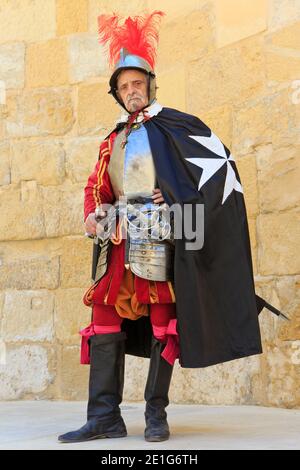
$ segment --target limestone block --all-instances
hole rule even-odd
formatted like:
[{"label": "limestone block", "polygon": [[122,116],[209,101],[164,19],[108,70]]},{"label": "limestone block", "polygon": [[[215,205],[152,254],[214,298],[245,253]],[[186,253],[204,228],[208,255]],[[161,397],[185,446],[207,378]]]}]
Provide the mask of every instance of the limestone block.
[{"label": "limestone block", "polygon": [[23,137],[55,135],[64,135],[71,129],[74,123],[73,108],[70,90],[66,88],[56,88],[49,90],[27,90],[22,93],[12,93],[8,94],[7,99],[8,114],[6,126],[8,136],[13,137]]},{"label": "limestone block", "polygon": [[91,240],[85,237],[68,237],[63,240],[62,245],[60,264],[60,275],[61,277],[60,284],[62,288],[82,287],[86,289],[92,284],[91,279],[92,250],[93,248]]},{"label": "limestone block", "polygon": [[[233,141],[232,150],[235,155],[240,156],[255,153],[256,148],[259,146],[267,150],[269,145],[271,148],[272,137],[272,133],[271,129],[268,125],[267,118],[268,117],[267,102],[272,102],[271,98],[266,99],[264,100],[255,100],[238,108],[233,115]],[[269,116],[268,121],[271,121]]]},{"label": "limestone block", "polygon": [[96,137],[82,137],[78,138],[70,139],[65,142],[66,160],[66,167],[67,177],[74,183],[82,182],[82,188],[84,188],[88,178],[92,172],[98,160],[100,144],[103,139]]},{"label": "limestone block", "polygon": [[0,80],[0,139],[2,140],[6,139],[7,135],[6,130],[6,119],[8,114],[8,110],[6,102],[6,98],[7,94],[6,91],[5,82]]},{"label": "limestone block", "polygon": [[286,88],[278,91],[261,99],[250,100],[234,113],[233,120],[233,142],[232,151],[234,155],[244,155],[259,151],[259,147],[264,147],[264,152],[270,150],[272,145],[273,149],[277,149],[291,145],[300,145],[300,106],[296,105],[292,102],[294,90],[290,88]]},{"label": "limestone block", "polygon": [[64,151],[62,147],[62,143],[47,140],[41,141],[29,141],[23,140],[21,141],[14,141],[12,144],[12,153],[11,176],[12,183],[18,183],[22,180],[35,180],[39,183],[45,185],[57,185],[63,182],[65,173],[64,162]]},{"label": "limestone block", "polygon": [[254,276],[257,272],[257,246],[256,225],[256,218],[254,217],[248,217],[248,225],[250,240],[251,250],[252,262],[254,274]]},{"label": "limestone block", "polygon": [[1,334],[2,338],[7,342],[32,341],[51,341],[53,338],[53,325],[54,297],[53,293],[46,291],[20,291],[12,290],[5,293],[5,300],[3,310],[3,316]]},{"label": "limestone block", "polygon": [[300,185],[299,187],[300,173],[299,159],[300,153],[300,146],[292,146],[286,147],[270,152],[268,148],[266,152],[262,150],[257,154],[258,177],[259,197],[261,210],[267,212],[291,209],[300,205]]},{"label": "limestone block", "polygon": [[0,80],[0,116],[2,120],[4,112],[3,111],[7,109],[6,104],[6,92],[7,90],[6,83],[4,80]]},{"label": "limestone block", "polygon": [[264,275],[276,274],[281,275],[295,274],[299,272],[299,248],[300,238],[299,215],[299,210],[287,211],[289,212],[261,214],[258,217],[258,237],[259,249],[258,254],[259,272]]},{"label": "limestone block", "polygon": [[280,317],[278,317],[264,307],[259,316],[261,333],[264,349],[274,344],[279,341],[297,341],[300,336],[300,330],[299,326],[300,312],[299,307],[300,303],[299,286],[299,276],[282,276],[278,277],[268,276],[256,276],[255,281],[256,293],[266,300],[270,304],[277,308],[289,317],[291,321],[286,321]]},{"label": "limestone block", "polygon": [[[164,106],[174,108],[184,112],[186,111],[186,86],[185,71],[184,67],[178,67],[159,74],[159,78],[157,82],[159,88],[157,94],[157,98],[160,103],[163,103]],[[176,80],[173,79],[176,75]]]},{"label": "limestone block", "polygon": [[210,110],[204,111],[200,115],[196,116],[201,119],[206,125],[212,129],[212,130],[221,140],[229,149],[231,149],[232,141],[232,107],[228,105],[217,107]]},{"label": "limestone block", "polygon": [[0,186],[5,185],[9,185],[11,182],[10,160],[10,146],[8,142],[3,141],[0,145]]},{"label": "limestone block", "polygon": [[290,318],[290,322],[282,321],[278,321],[277,335],[280,340],[285,341],[300,341],[300,276],[289,276],[287,277],[281,277],[276,280],[276,289],[279,300],[280,309]]},{"label": "limestone block", "polygon": [[274,94],[271,98],[270,102],[265,104],[270,104],[270,108],[266,107],[267,115],[267,122],[272,131],[272,142],[274,149],[290,145],[300,145],[300,106],[293,101],[294,97],[294,91],[292,87]]},{"label": "limestone block", "polygon": [[243,188],[246,205],[247,213],[249,217],[253,217],[257,215],[258,211],[258,201],[257,178],[257,171],[256,164],[255,155],[250,155],[237,159],[236,163],[240,177]]},{"label": "limestone block", "polygon": [[[170,393],[170,398],[172,402],[197,403],[214,405],[223,404],[229,405],[234,404],[252,404],[251,383],[251,377],[259,373],[259,361],[260,355],[250,357],[228,362],[229,363],[219,364],[208,368],[188,370],[180,368],[179,364],[176,362],[174,374],[176,381],[171,384]],[[210,392],[214,389],[214,393]]]},{"label": "limestone block", "polygon": [[28,254],[24,253],[16,256],[16,258],[11,259],[7,256],[5,244],[1,244],[0,251],[0,289],[53,289],[58,286],[59,278],[59,258],[53,255],[49,256],[46,251],[44,254]]},{"label": "limestone block", "polygon": [[87,400],[88,385],[89,365],[80,365],[80,349],[76,346],[68,346],[63,348],[62,349],[58,372],[60,386],[60,398],[66,400]]},{"label": "limestone block", "polygon": [[6,83],[4,80],[0,80],[0,116],[2,120],[4,116],[4,115],[7,111],[6,101],[7,89]]},{"label": "limestone block", "polygon": [[5,365],[0,365],[0,400],[7,400],[21,399],[28,394],[39,394],[46,391],[53,378],[48,368],[48,356],[46,347],[38,345],[25,345],[19,346],[7,345],[7,360]]},{"label": "limestone block", "polygon": [[25,47],[24,43],[8,43],[0,46],[0,76],[2,81],[4,81],[6,89],[15,88],[24,88],[25,62]]},{"label": "limestone block", "polygon": [[[298,21],[282,29],[271,34],[266,36],[266,43],[283,48],[292,49],[296,51],[300,51],[300,21]],[[298,18],[300,19],[300,14]]]},{"label": "limestone block", "polygon": [[119,115],[121,107],[114,104],[115,100],[108,93],[109,88],[108,79],[101,83],[85,84],[79,85],[78,96],[78,119],[79,133],[80,135],[87,134],[99,134],[99,130],[103,133],[111,131],[115,122]]},{"label": "limestone block", "polygon": [[64,37],[59,39],[53,39],[43,42],[39,42],[28,45],[26,53],[26,88],[51,87],[58,86],[67,84],[69,80],[68,73],[68,58],[67,41]]},{"label": "limestone block", "polygon": [[21,190],[14,185],[4,186],[0,188],[1,213],[0,226],[0,240],[20,240],[40,238],[45,236],[44,216],[42,210],[41,192],[35,181],[27,181],[21,183]]},{"label": "limestone block", "polygon": [[6,344],[1,334],[1,329],[3,314],[3,308],[5,296],[5,294],[4,292],[0,292],[0,371],[2,365],[6,365],[7,361],[7,349]]},{"label": "limestone block", "polygon": [[[274,343],[277,339],[280,326],[283,322],[282,320],[277,318],[274,314],[264,307],[259,315],[259,319],[262,342],[263,346],[263,351],[270,344]],[[280,309],[281,307],[280,299],[276,290],[276,285],[274,277],[270,276],[255,276],[255,290],[256,294],[263,298],[269,303],[275,307]]]},{"label": "limestone block", "polygon": [[[55,334],[58,341],[65,345],[70,344],[79,345],[81,341],[81,336],[79,335],[79,331],[84,328],[90,323],[91,315],[91,309],[83,304],[82,300],[84,292],[84,289],[80,288],[74,288],[72,289],[58,289],[55,293]],[[74,270],[76,270],[76,265],[74,265]]]},{"label": "limestone block", "polygon": [[[292,364],[296,365],[297,367],[300,363],[300,341],[293,341],[290,343],[291,349],[291,360]],[[299,377],[297,383],[299,386]],[[298,390],[298,386],[297,385],[296,391]],[[296,370],[297,372],[297,369]]]},{"label": "limestone block", "polygon": [[70,73],[70,79],[71,83],[83,81],[91,77],[96,77],[100,75],[108,75],[109,72],[108,67],[108,62],[106,54],[103,48],[99,43],[97,34],[82,34],[69,37],[69,51]]},{"label": "limestone block", "polygon": [[235,104],[246,101],[248,99],[259,96],[263,93],[265,84],[264,68],[263,39],[255,36],[227,46],[197,60],[190,62],[187,67],[187,100],[188,112],[198,115],[203,112],[231,102]]},{"label": "limestone block", "polygon": [[139,401],[143,400],[144,391],[146,383],[147,377],[148,372],[149,362],[146,358],[142,358],[128,355],[126,355],[126,385],[124,391],[124,400],[133,401]]},{"label": "limestone block", "polygon": [[[0,114],[0,139],[3,140],[6,138],[6,128],[5,121],[1,116]],[[1,109],[1,104],[0,107]],[[1,91],[0,93],[1,95]]]},{"label": "limestone block", "polygon": [[267,364],[267,368],[266,372],[268,380],[267,385],[268,403],[273,406],[286,407],[299,407],[300,403],[300,396],[299,391],[300,381],[299,377],[300,351],[300,341],[294,342],[281,342],[277,345],[271,346],[265,352]]},{"label": "limestone block", "polygon": [[279,82],[299,79],[300,73],[300,21],[271,34],[265,37],[266,45],[266,56],[267,78],[268,80],[279,81]]},{"label": "limestone block", "polygon": [[[2,320],[3,312],[3,308],[5,296],[5,293],[4,292],[0,292],[0,323]],[[1,266],[1,262],[0,260],[0,264]]]},{"label": "limestone block", "polygon": [[165,0],[162,2],[159,0],[147,0],[147,6],[150,11],[154,10],[158,10],[162,9],[166,14],[164,18],[165,22],[171,21],[180,16],[186,13],[194,12],[201,7],[207,3],[203,0],[188,0],[185,2],[175,2],[172,0]]},{"label": "limestone block", "polygon": [[60,187],[51,186],[42,188],[43,198],[43,209],[45,221],[45,225],[47,237],[52,237],[68,235],[80,234],[84,235],[83,212],[83,189],[82,184],[78,185],[75,185],[68,184]]},{"label": "limestone block", "polygon": [[[204,57],[215,49],[215,39],[213,25],[213,15],[212,4],[208,3],[198,11],[189,12],[185,7],[186,3],[182,3],[183,8],[178,10],[181,16],[176,18],[171,17],[169,22],[167,16],[162,20],[157,58],[157,75],[159,80],[161,71],[177,68],[180,64],[185,64],[200,57]],[[176,83],[177,75],[175,70],[171,81]],[[198,94],[198,86],[192,92]],[[178,8],[178,1],[175,6]]]},{"label": "limestone block", "polygon": [[24,41],[29,42],[45,40],[55,36],[55,24],[56,4],[55,0],[46,0],[42,1],[38,0],[1,0],[0,21],[1,26],[0,35],[0,42],[17,41]]},{"label": "limestone block", "polygon": [[[133,15],[133,16],[141,14],[147,7],[147,0],[131,0],[130,2],[126,2],[123,0],[114,0],[113,4],[105,0],[89,0],[89,10],[88,14],[89,30],[92,32],[98,32],[98,26],[97,17],[101,14],[112,14],[113,11],[123,16]],[[155,8],[150,7],[150,11],[153,11]],[[158,9],[162,8],[161,4]]]},{"label": "limestone block", "polygon": [[72,0],[56,0],[56,31],[58,36],[70,34],[83,32],[87,30],[88,16],[88,0],[76,0],[76,3]]},{"label": "limestone block", "polygon": [[299,0],[270,0],[269,5],[269,20],[268,22],[269,30],[277,30],[290,23],[294,22],[298,19],[300,19],[300,15]]},{"label": "limestone block", "polygon": [[217,46],[222,47],[228,44],[239,41],[245,38],[263,31],[266,29],[267,25],[268,0],[253,0],[250,2],[247,0],[223,0],[215,2],[216,22],[216,28]]}]

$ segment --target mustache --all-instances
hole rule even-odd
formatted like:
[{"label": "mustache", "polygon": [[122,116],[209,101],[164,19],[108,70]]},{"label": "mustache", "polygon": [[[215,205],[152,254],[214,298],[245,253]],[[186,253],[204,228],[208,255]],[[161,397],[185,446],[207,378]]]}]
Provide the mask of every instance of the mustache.
[{"label": "mustache", "polygon": [[139,99],[143,99],[143,97],[139,95],[136,95],[129,97],[125,100],[128,102],[131,100],[138,98]]}]

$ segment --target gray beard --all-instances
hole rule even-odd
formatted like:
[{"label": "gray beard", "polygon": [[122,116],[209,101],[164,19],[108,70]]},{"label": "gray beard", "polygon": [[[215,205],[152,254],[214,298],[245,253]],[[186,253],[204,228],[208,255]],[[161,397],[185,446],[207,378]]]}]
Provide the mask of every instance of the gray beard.
[{"label": "gray beard", "polygon": [[134,103],[131,103],[131,111],[129,112],[134,112],[140,109],[142,109],[143,105],[140,104],[136,102],[132,102]]}]

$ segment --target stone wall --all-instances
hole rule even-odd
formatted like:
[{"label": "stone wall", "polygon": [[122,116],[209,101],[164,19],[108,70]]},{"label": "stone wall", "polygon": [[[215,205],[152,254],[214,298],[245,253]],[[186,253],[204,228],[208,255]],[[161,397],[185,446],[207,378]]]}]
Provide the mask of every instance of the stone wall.
[{"label": "stone wall", "polygon": [[[112,127],[120,111],[107,93],[109,72],[104,52],[97,42],[97,14],[118,11],[125,14],[136,14],[146,9],[163,9],[167,14],[162,23],[157,68],[160,103],[198,116],[207,123],[232,151],[237,163],[244,188],[250,227],[257,292],[290,316],[291,322],[287,323],[264,311],[260,317],[265,354],[201,370],[176,369],[171,391],[171,401],[216,404],[256,404],[299,408],[300,401],[299,221],[300,87],[300,0],[141,0],[122,1],[86,0],[0,0],[0,326],[0,399],[85,399],[87,390],[88,366],[79,366],[79,329],[88,324],[91,311],[82,304],[82,295],[90,284],[91,242],[83,237],[83,186],[97,159],[99,144]],[[127,357],[125,400],[141,400],[147,371],[147,360]]]}]

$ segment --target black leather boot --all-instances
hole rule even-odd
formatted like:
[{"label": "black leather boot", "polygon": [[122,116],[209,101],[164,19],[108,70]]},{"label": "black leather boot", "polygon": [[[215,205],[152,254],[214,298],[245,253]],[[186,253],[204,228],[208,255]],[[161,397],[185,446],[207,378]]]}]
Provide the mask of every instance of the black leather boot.
[{"label": "black leather boot", "polygon": [[127,434],[126,426],[121,416],[119,405],[122,400],[124,381],[125,355],[125,345],[126,333],[120,332],[121,333],[99,334],[90,337],[90,362],[89,395],[87,414],[87,423],[79,429],[59,436],[58,441],[66,443],[81,442],[101,438],[114,438],[125,437]]},{"label": "black leather boot", "polygon": [[169,439],[170,434],[167,419],[167,414],[165,410],[169,403],[168,394],[173,368],[167,361],[160,356],[165,346],[166,345],[153,338],[151,351],[151,355],[148,376],[145,391],[146,409],[145,414],[146,426],[144,435],[146,441],[153,442],[163,441]]}]

